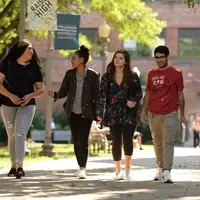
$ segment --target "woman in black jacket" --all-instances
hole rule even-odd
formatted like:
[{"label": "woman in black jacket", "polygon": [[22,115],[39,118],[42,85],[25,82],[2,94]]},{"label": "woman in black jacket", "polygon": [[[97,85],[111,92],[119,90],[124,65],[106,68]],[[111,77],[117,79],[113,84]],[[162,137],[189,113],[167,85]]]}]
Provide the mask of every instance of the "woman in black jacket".
[{"label": "woman in black jacket", "polygon": [[49,91],[49,96],[53,97],[55,100],[63,98],[67,96],[66,102],[64,104],[64,109],[67,115],[69,122],[71,130],[74,143],[74,149],[77,160],[79,166],[79,170],[74,175],[78,177],[84,179],[86,178],[86,166],[88,155],[88,139],[92,121],[95,117],[96,100],[97,98],[99,86],[99,75],[93,70],[86,67],[89,57],[89,52],[88,48],[83,45],[80,49],[75,52],[72,58],[72,65],[73,69],[67,71],[63,80],[59,91],[57,92]]},{"label": "woman in black jacket", "polygon": [[[131,71],[130,62],[130,58],[129,53],[123,50],[120,50],[115,53],[111,62],[107,68],[107,72],[103,75],[101,80],[99,98],[98,98],[96,114],[99,121],[103,121],[104,124],[110,127],[112,138],[113,144],[112,152],[115,163],[116,169],[116,180],[124,179],[124,174],[121,168],[122,140],[122,136],[123,138],[126,166],[125,174],[127,179],[131,178],[131,162],[133,150],[133,135],[137,122],[137,109],[140,101],[142,97],[142,91],[139,78],[136,73]],[[105,115],[104,112],[104,106],[105,108]]]}]

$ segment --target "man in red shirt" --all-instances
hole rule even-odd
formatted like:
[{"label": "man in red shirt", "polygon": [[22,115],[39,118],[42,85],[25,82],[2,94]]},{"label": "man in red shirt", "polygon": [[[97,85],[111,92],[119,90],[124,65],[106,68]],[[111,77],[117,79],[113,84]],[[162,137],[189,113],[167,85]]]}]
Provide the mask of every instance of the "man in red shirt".
[{"label": "man in red shirt", "polygon": [[158,46],[154,52],[155,59],[158,67],[149,71],[144,101],[141,113],[141,121],[146,121],[146,112],[148,108],[148,116],[149,124],[153,140],[154,149],[156,158],[157,167],[157,171],[154,180],[161,180],[163,179],[165,183],[173,183],[170,173],[172,167],[174,154],[174,142],[176,134],[178,131],[179,123],[177,110],[180,108],[180,121],[185,124],[187,123],[184,111],[185,103],[183,91],[184,88],[182,72],[181,71],[170,66],[168,64],[169,49],[165,46]]}]

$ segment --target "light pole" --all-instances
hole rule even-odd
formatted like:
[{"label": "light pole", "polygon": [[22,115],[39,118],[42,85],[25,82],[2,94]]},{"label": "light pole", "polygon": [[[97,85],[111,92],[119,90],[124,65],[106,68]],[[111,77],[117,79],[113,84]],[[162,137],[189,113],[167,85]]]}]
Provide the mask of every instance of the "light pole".
[{"label": "light pole", "polygon": [[26,0],[20,0],[20,21],[19,32],[19,36],[20,40],[23,39],[24,39],[25,29],[25,24],[26,10]]},{"label": "light pole", "polygon": [[[26,0],[20,0],[20,17],[19,32],[19,39],[21,40],[25,38],[25,25],[26,9]],[[30,150],[28,148],[28,141],[25,141],[25,155],[29,155],[30,154]]]},{"label": "light pole", "polygon": [[47,90],[52,88],[52,76],[51,78],[52,70],[51,60],[52,42],[52,31],[48,31],[48,42],[47,40],[48,46],[47,53],[47,57],[45,65],[45,82],[46,86],[45,95],[45,133],[45,138],[44,143],[42,146],[43,149],[42,150],[39,154],[41,155],[39,156],[53,156],[56,154],[53,150],[54,146],[52,142],[52,131],[51,127],[52,115],[52,106],[53,102],[52,98],[48,97],[48,92]]},{"label": "light pole", "polygon": [[103,68],[102,73],[105,73],[106,72],[106,68],[107,54],[106,56],[107,49],[107,45],[110,39],[110,37],[111,29],[109,25],[104,21],[103,24],[102,23],[98,30],[99,37],[102,39],[103,45]]}]

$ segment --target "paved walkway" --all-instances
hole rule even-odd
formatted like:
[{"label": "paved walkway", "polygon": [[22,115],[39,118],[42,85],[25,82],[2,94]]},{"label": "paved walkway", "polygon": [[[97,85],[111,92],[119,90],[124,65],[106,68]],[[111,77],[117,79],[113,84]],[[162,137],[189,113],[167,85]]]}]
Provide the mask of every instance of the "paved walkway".
[{"label": "paved walkway", "polygon": [[133,180],[129,181],[114,181],[113,164],[111,155],[102,157],[97,157],[89,158],[88,167],[88,180],[82,180],[72,177],[72,175],[77,167],[76,161],[73,159],[64,159],[49,161],[42,163],[36,163],[26,167],[25,169],[27,173],[26,177],[20,180],[13,178],[4,177],[8,169],[0,169],[0,200],[29,200],[33,199],[50,200],[98,200],[112,200],[110,199],[135,200],[200,200],[200,153],[200,149],[184,148],[175,148],[175,155],[174,168],[172,175],[175,182],[174,184],[165,184],[161,182],[155,182],[151,181],[154,174],[155,167],[154,160],[154,154],[152,149],[134,152],[133,169]]}]

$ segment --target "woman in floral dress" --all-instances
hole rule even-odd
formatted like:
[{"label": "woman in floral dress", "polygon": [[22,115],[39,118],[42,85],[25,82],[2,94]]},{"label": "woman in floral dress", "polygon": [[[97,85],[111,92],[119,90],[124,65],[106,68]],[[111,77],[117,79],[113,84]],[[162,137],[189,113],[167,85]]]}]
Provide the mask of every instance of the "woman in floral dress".
[{"label": "woman in floral dress", "polygon": [[[98,98],[96,111],[97,119],[105,125],[109,127],[112,135],[112,150],[113,158],[115,162],[116,172],[116,179],[119,180],[126,178],[127,179],[131,179],[131,164],[133,149],[133,134],[137,123],[136,120],[138,106],[140,101],[142,97],[142,91],[140,81],[137,74],[131,70],[130,63],[130,56],[128,52],[124,50],[118,50],[114,55],[112,60],[109,64],[107,68],[107,72],[102,76],[100,87],[99,98]],[[121,167],[122,145],[122,140],[124,144],[125,162],[125,175]]]}]

